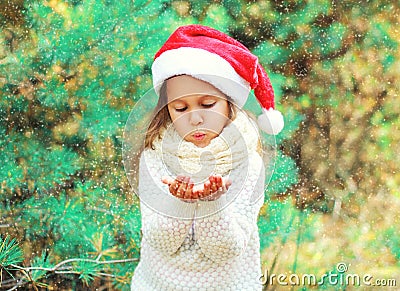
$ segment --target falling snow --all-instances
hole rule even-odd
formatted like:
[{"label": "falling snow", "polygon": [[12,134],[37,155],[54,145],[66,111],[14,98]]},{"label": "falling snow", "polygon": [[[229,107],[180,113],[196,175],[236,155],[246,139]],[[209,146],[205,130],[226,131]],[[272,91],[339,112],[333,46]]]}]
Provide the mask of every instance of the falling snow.
[{"label": "falling snow", "polygon": [[[125,156],[128,142],[140,140],[142,132],[128,132],[135,137],[126,137],[128,117],[137,125],[145,117],[154,100],[143,99],[151,88],[151,65],[154,54],[175,28],[188,23],[199,23],[214,27],[231,35],[250,48],[267,70],[274,88],[277,106],[285,115],[285,129],[275,140],[277,152],[270,181],[266,186],[265,202],[258,219],[263,266],[271,272],[321,275],[337,272],[338,263],[345,263],[349,273],[370,274],[376,279],[395,279],[399,285],[400,235],[400,159],[398,153],[400,134],[399,106],[400,78],[400,7],[398,1],[259,1],[92,1],[72,0],[46,1],[8,0],[0,3],[0,213],[0,246],[0,261],[1,269],[0,283],[10,289],[19,284],[28,289],[47,284],[62,289],[85,286],[94,289],[126,290],[139,259],[141,232],[139,204],[127,169],[130,165]],[[245,108],[256,114],[256,101],[250,99]],[[143,104],[143,108],[130,117],[134,104]],[[127,260],[119,264],[97,264],[112,260]],[[100,279],[105,273],[112,276],[110,284]],[[22,273],[10,265],[26,268]],[[68,277],[60,275],[59,271],[72,273]],[[27,267],[39,267],[40,271],[30,271]]]}]

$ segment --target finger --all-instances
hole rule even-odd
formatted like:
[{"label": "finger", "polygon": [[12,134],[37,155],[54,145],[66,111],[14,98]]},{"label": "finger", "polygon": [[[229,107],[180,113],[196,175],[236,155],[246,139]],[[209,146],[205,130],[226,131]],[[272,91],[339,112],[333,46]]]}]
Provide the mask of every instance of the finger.
[{"label": "finger", "polygon": [[195,200],[199,199],[200,198],[200,194],[201,194],[200,190],[194,190],[192,187],[192,199]]},{"label": "finger", "polygon": [[174,195],[175,197],[176,193],[178,187],[177,186],[177,181],[175,180],[169,185],[169,189],[170,193]]},{"label": "finger", "polygon": [[224,185],[226,189],[227,191],[232,184],[232,181],[228,179],[225,179],[224,181]]},{"label": "finger", "polygon": [[203,184],[201,185],[197,185],[193,187],[193,195],[192,193],[193,199],[198,199],[202,198],[204,190],[204,186]]},{"label": "finger", "polygon": [[218,176],[215,177],[217,188],[219,189],[223,187],[223,184],[222,177],[218,175]]},{"label": "finger", "polygon": [[205,196],[204,192],[204,188],[198,192],[198,196],[200,199],[204,197]]},{"label": "finger", "polygon": [[202,198],[205,198],[210,195],[210,191],[211,183],[208,181],[204,183],[204,189],[202,194]]},{"label": "finger", "polygon": [[193,189],[194,185],[193,183],[189,183],[185,193],[184,195],[184,199],[189,200],[187,201],[192,201],[194,199],[193,196]]},{"label": "finger", "polygon": [[182,187],[183,195],[181,196],[185,199],[191,199],[192,190],[193,186],[192,183],[189,184],[190,179],[187,177],[186,177],[183,182]]},{"label": "finger", "polygon": [[187,187],[190,180],[190,178],[186,176],[183,177],[181,183],[182,181],[182,185],[185,189]]},{"label": "finger", "polygon": [[212,186],[214,182],[214,176],[211,176],[207,179],[210,180],[204,183],[204,184],[206,188],[206,184],[209,185],[210,190],[212,190]]},{"label": "finger", "polygon": [[162,176],[162,183],[170,185],[175,180],[173,179],[172,178],[168,176],[164,176],[163,178]]},{"label": "finger", "polygon": [[179,180],[175,179],[174,180],[170,186],[170,191],[175,197],[177,194],[177,192],[182,183]]},{"label": "finger", "polygon": [[176,195],[178,198],[182,198],[183,200],[186,190],[187,186],[187,182],[185,181],[187,181],[185,177],[184,176],[182,181],[178,181],[178,185],[179,185],[177,190]]},{"label": "finger", "polygon": [[219,189],[218,188],[216,181],[216,177],[214,176],[210,176],[209,178],[210,184],[210,188],[211,192],[215,192]]},{"label": "finger", "polygon": [[184,192],[181,187],[181,185],[176,191],[175,197],[176,196],[178,198],[183,198]]}]

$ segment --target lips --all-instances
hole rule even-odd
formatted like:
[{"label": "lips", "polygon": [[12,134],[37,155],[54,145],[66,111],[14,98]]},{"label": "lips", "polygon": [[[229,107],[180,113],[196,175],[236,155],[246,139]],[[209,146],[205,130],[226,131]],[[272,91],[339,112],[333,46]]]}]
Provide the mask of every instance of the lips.
[{"label": "lips", "polygon": [[204,139],[205,138],[205,134],[203,133],[198,132],[196,133],[195,133],[192,135],[195,140],[199,141]]}]

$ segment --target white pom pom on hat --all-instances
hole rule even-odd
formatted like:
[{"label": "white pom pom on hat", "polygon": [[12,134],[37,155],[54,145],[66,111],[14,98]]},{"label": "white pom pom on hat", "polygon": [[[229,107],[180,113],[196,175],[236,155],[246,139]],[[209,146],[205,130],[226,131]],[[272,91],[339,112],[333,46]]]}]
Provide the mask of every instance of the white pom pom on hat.
[{"label": "white pom pom on hat", "polygon": [[176,29],[156,54],[152,65],[153,85],[158,94],[163,82],[171,77],[184,74],[189,75],[209,83],[231,98],[239,107],[243,107],[248,97],[250,90],[254,88],[254,93],[264,113],[258,117],[258,124],[261,130],[267,133],[276,135],[283,129],[284,121],[282,114],[275,109],[273,89],[268,76],[264,69],[258,62],[258,58],[254,55],[241,43],[227,35],[210,27],[199,25],[186,25]]},{"label": "white pom pom on hat", "polygon": [[278,133],[283,129],[284,125],[284,120],[282,114],[278,111],[274,109],[271,108],[268,110],[263,109],[263,113],[258,117],[257,122],[257,123],[260,128],[260,129],[269,134],[270,134],[274,135]]}]

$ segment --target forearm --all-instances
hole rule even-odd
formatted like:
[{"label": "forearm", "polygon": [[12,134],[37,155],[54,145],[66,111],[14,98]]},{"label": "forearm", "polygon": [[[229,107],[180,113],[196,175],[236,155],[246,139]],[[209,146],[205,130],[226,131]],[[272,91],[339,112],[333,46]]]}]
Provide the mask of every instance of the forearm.
[{"label": "forearm", "polygon": [[[149,245],[167,255],[172,255],[179,249],[188,233],[194,219],[183,219],[179,217],[169,217],[152,210],[142,203],[141,207],[142,209],[142,226],[143,238]],[[193,218],[195,206],[188,203],[185,208],[180,205],[181,211],[185,211],[188,216],[191,212]]]},{"label": "forearm", "polygon": [[[228,192],[215,201],[211,201],[198,203],[198,207],[196,211],[195,230],[195,234],[198,244],[205,255],[211,259],[222,261],[241,255],[247,246],[252,234],[257,230],[257,219],[259,210],[263,203],[265,174],[262,162],[261,161],[255,164],[248,172],[248,175],[243,179],[243,183],[238,179],[232,181],[232,185]],[[239,174],[243,171],[237,170]],[[227,202],[228,196],[231,200]]]},{"label": "forearm", "polygon": [[162,170],[158,162],[155,157],[148,153],[148,155],[142,155],[139,173],[139,197],[141,202],[142,226],[143,239],[151,246],[168,255],[175,253],[182,244],[193,222],[196,205],[182,201],[177,198],[170,195],[168,188],[161,180]]},{"label": "forearm", "polygon": [[[204,202],[198,209],[196,213],[195,228],[195,237],[204,255],[213,260],[221,262],[226,261],[241,254],[246,248],[252,227],[248,222],[234,212],[233,211],[233,207],[228,207],[222,210],[221,211],[223,196],[217,201]],[[206,214],[214,213],[205,217]]]}]

